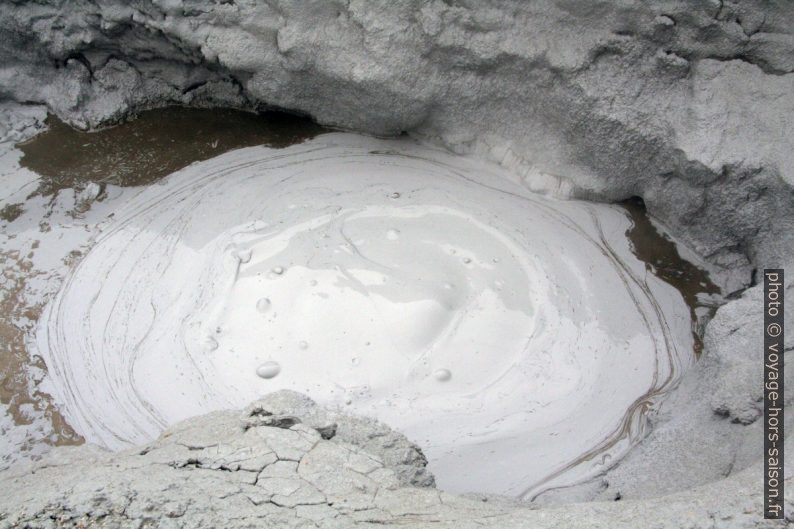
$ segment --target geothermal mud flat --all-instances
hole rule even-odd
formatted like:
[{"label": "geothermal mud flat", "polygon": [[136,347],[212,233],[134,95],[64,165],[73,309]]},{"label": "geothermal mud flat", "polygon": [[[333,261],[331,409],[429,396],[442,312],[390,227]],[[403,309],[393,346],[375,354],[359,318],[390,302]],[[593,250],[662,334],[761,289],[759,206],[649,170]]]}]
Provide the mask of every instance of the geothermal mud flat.
[{"label": "geothermal mud flat", "polygon": [[172,423],[211,411],[241,407],[272,390],[290,389],[305,393],[321,404],[380,419],[420,445],[440,488],[447,491],[496,493],[530,499],[546,489],[580,483],[613,465],[644,435],[647,418],[694,360],[690,310],[677,290],[653,275],[633,253],[626,233],[633,223],[621,207],[550,199],[532,193],[494,166],[403,140],[383,140],[336,132],[284,149],[253,146],[186,167],[118,204],[40,317],[30,345],[48,367],[44,390],[50,393],[71,426],[88,441],[114,450],[149,441]]}]

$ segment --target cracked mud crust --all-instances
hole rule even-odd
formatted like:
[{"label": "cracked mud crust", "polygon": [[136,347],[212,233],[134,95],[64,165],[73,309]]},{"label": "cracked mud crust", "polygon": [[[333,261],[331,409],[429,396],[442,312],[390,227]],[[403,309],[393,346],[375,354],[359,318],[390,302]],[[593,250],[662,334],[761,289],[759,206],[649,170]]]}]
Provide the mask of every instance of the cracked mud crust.
[{"label": "cracked mud crust", "polygon": [[[654,500],[577,504],[561,509],[540,510],[500,497],[460,497],[435,490],[421,453],[402,436],[369,419],[357,418],[320,408],[301,394],[285,391],[266,396],[241,412],[217,412],[173,426],[153,443],[114,455],[89,446],[56,448],[43,462],[0,473],[5,492],[0,498],[0,527],[75,527],[167,527],[172,528],[235,527],[309,528],[326,527],[474,528],[669,527],[777,527],[774,522],[762,521],[759,487],[760,467],[754,467],[725,481],[697,489],[695,494],[675,494]],[[336,424],[335,433],[328,436],[328,424]],[[791,509],[793,499],[789,494],[786,504]],[[715,511],[715,503],[729,504]]]}]

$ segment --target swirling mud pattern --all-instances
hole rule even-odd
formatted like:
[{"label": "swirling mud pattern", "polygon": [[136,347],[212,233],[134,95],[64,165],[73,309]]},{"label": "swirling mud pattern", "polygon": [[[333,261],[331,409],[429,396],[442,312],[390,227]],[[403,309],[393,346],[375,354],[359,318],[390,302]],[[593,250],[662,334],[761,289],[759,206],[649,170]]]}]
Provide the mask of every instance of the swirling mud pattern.
[{"label": "swirling mud pattern", "polygon": [[492,166],[401,141],[386,141],[346,134],[329,134],[287,149],[245,148],[186,168],[149,187],[116,213],[42,315],[33,345],[46,361],[51,390],[71,425],[88,440],[114,449],[150,440],[171,423],[212,410],[241,407],[265,393],[284,388],[302,391],[321,403],[376,417],[406,434],[424,450],[441,489],[498,493],[526,498],[589,478],[616,462],[643,435],[647,417],[693,359],[690,313],[677,291],[646,272],[646,265],[633,256],[625,233],[631,223],[622,208],[548,199],[531,193]]}]

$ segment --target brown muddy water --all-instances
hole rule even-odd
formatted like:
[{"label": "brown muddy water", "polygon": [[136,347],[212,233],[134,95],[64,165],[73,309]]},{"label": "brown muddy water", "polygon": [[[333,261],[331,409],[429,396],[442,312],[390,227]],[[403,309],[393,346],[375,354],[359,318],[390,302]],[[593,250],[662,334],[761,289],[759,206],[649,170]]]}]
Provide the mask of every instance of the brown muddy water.
[{"label": "brown muddy water", "polygon": [[23,153],[20,164],[43,177],[38,193],[49,195],[58,189],[73,187],[89,182],[122,186],[138,186],[150,184],[169,174],[194,162],[208,159],[233,149],[259,145],[282,148],[330,131],[305,118],[281,112],[268,112],[257,114],[232,110],[191,109],[180,106],[143,112],[137,118],[116,126],[92,132],[78,131],[51,115],[47,120],[48,130],[17,146]]},{"label": "brown muddy water", "polygon": [[[329,131],[306,118],[275,112],[255,114],[231,110],[213,110],[178,108],[166,108],[141,113],[137,118],[117,126],[93,132],[76,131],[53,116],[47,119],[48,130],[17,146],[24,153],[19,164],[42,176],[39,187],[32,195],[55,196],[59,190],[71,188],[80,189],[92,181],[101,185],[134,186],[147,185],[194,162],[208,159],[233,149],[258,145],[280,148],[301,142]],[[56,445],[81,443],[82,439],[66,424],[46,395],[31,393],[26,374],[27,367],[40,361],[29,357],[25,345],[25,334],[31,329],[21,329],[15,323],[21,314],[34,323],[43,307],[25,306],[19,293],[24,289],[26,277],[35,273],[25,255],[3,255],[5,281],[0,286],[3,301],[0,305],[0,400],[8,406],[16,424],[28,424],[21,406],[32,405],[43,412],[52,426],[52,434],[41,441]],[[698,330],[698,314],[712,307],[704,299],[719,292],[705,271],[682,258],[674,242],[653,225],[641,201],[631,200],[623,204],[634,224],[626,233],[633,245],[635,254],[647,264],[648,270],[677,289],[691,309],[697,354],[703,349]],[[24,204],[6,204],[0,211],[0,218],[10,223],[24,211]],[[79,260],[79,252],[70,257]]]},{"label": "brown muddy water", "polygon": [[657,277],[677,289],[690,309],[692,319],[695,353],[698,358],[703,349],[702,334],[706,323],[712,316],[717,307],[713,297],[721,294],[719,287],[713,283],[708,272],[700,268],[682,257],[675,242],[667,235],[656,228],[648,214],[642,199],[635,197],[621,203],[631,218],[634,226],[625,233],[632,243],[634,254],[646,264],[646,268]]}]

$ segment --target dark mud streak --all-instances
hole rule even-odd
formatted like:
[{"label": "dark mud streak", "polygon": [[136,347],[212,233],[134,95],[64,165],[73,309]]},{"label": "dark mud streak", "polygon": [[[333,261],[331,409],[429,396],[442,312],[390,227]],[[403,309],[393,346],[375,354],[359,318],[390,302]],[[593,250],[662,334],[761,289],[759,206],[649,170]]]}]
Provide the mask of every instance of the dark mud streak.
[{"label": "dark mud streak", "polygon": [[702,331],[705,322],[699,321],[697,309],[706,309],[706,320],[710,319],[717,308],[715,304],[706,300],[703,296],[720,295],[721,291],[711,280],[708,272],[699,268],[692,263],[682,258],[674,242],[665,234],[660,232],[651,221],[642,199],[635,197],[621,203],[632,220],[632,227],[625,233],[632,244],[633,251],[637,258],[646,263],[646,269],[657,277],[677,289],[690,309],[692,319],[695,353],[698,358],[703,350]]}]

